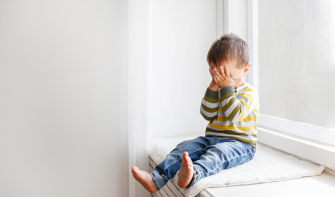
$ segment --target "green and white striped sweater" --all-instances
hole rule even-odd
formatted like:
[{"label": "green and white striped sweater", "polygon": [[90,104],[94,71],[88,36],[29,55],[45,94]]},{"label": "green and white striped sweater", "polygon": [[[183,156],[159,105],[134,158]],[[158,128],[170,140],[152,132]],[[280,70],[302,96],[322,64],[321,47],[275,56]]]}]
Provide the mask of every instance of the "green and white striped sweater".
[{"label": "green and white striped sweater", "polygon": [[233,86],[227,86],[222,88],[217,91],[213,91],[207,88],[205,95],[202,100],[201,104],[200,113],[206,120],[210,121],[206,129],[206,135],[226,137],[233,138],[250,144],[257,148],[257,129],[259,113],[259,96],[256,88],[247,83],[242,86],[237,88],[236,93]]}]

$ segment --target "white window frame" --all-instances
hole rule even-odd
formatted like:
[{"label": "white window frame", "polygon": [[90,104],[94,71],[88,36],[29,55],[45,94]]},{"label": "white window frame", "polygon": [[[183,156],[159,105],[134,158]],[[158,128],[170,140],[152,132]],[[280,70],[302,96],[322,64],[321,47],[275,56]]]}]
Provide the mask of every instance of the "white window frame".
[{"label": "white window frame", "polygon": [[[328,129],[311,125],[283,119],[263,114],[260,113],[258,129],[258,140],[262,143],[273,147],[304,159],[326,166],[326,170],[334,174],[335,172],[335,146],[331,146],[328,144],[330,139],[335,139],[335,131]],[[247,24],[248,43],[250,50],[250,58],[251,68],[248,75],[248,82],[252,84],[259,90],[259,64],[258,57],[259,59],[258,42],[258,0],[247,0],[248,21]],[[226,8],[229,8],[229,4],[232,0],[225,0],[225,4]],[[232,20],[232,15],[227,14],[229,19],[224,22],[228,23]]]}]

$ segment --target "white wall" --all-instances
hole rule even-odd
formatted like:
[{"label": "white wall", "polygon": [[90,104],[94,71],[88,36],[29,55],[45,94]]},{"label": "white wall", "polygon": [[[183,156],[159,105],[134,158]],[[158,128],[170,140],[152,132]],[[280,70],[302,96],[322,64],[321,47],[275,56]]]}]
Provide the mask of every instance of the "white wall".
[{"label": "white wall", "polygon": [[[0,196],[12,197],[21,196],[30,197],[49,196],[81,197],[102,196],[128,196],[128,174],[130,170],[127,164],[128,149],[126,135],[129,124],[127,110],[129,110],[129,79],[128,60],[129,32],[127,28],[137,26],[129,23],[129,1],[113,0],[108,1],[70,0],[47,1],[35,0],[27,2],[22,0],[1,0],[0,5],[0,182]],[[201,0],[173,1],[154,0],[153,4],[152,59],[151,126],[152,136],[185,134],[204,131],[207,123],[200,115],[200,102],[211,80],[206,59],[207,53],[213,41],[217,38],[216,15],[216,0],[205,1]],[[139,2],[132,2],[136,8],[140,7]]]},{"label": "white wall", "polygon": [[175,0],[168,1],[158,0],[153,0],[153,31],[152,96],[152,125],[151,130],[152,136],[163,136],[184,134],[200,132],[204,132],[208,122],[201,117],[200,112],[200,108],[201,100],[211,80],[206,59],[208,50],[217,37],[216,20],[216,0],[202,1],[204,0],[185,0],[181,1]]},{"label": "white wall", "polygon": [[60,197],[127,196],[127,174],[129,170],[125,164],[127,152],[125,134],[126,87],[127,17],[127,1],[54,0],[50,1],[35,0],[31,1],[17,0],[1,0],[0,5],[0,163],[0,197]]}]

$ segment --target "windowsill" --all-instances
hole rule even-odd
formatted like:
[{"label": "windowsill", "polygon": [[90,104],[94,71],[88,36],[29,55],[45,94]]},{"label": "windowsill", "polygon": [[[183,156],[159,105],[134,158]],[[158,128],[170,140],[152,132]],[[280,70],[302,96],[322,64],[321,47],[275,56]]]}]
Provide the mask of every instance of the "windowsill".
[{"label": "windowsill", "polygon": [[316,142],[310,141],[312,140],[305,139],[301,137],[297,136],[295,136],[288,134],[285,133],[274,129],[265,127],[264,126],[260,126],[257,128],[263,131],[263,132],[267,132],[272,134],[275,135],[290,139],[297,142],[304,143],[304,144],[312,146],[323,150],[333,152],[335,153],[335,146],[327,145],[329,144],[324,144]]},{"label": "windowsill", "polygon": [[285,197],[308,196],[332,196],[335,192],[335,176],[328,172],[329,171],[324,171],[321,175],[308,177],[303,177],[298,179],[294,179],[283,181],[274,182],[257,184],[245,185],[231,187],[211,188],[207,188],[195,197],[223,197],[227,196],[234,197],[246,196],[247,193],[249,197],[269,197],[267,196],[276,197],[280,197],[285,196]]},{"label": "windowsill", "polygon": [[311,162],[323,165],[326,167],[326,170],[335,175],[335,147],[327,145],[320,144],[286,135],[272,129],[265,128],[261,126],[258,126],[258,142],[272,147],[295,156],[305,160],[311,161]]},{"label": "windowsill", "polygon": [[292,137],[297,139],[301,139],[305,141],[311,142],[315,144],[322,144],[330,147],[335,148],[335,130],[318,126],[305,123],[301,122],[298,122],[290,120],[272,116],[263,114],[259,114],[259,125],[271,131],[275,131],[277,133],[281,133]]}]

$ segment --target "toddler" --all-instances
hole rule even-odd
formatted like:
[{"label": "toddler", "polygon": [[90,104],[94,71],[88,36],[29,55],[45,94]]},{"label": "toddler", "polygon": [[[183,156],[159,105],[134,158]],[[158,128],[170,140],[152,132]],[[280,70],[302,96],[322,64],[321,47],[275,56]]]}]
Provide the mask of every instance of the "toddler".
[{"label": "toddler", "polygon": [[187,188],[193,185],[201,179],[217,173],[223,169],[226,169],[249,162],[254,156],[257,148],[257,128],[259,112],[259,101],[257,89],[244,81],[244,76],[246,76],[250,68],[249,59],[249,51],[247,43],[237,36],[233,34],[224,34],[221,38],[215,41],[208,52],[207,59],[212,80],[206,91],[201,103],[200,112],[204,119],[209,122],[206,128],[205,136],[200,136],[194,139],[184,141],[177,145],[175,149],[171,151],[163,162],[159,164],[150,172],[141,171],[134,165],[132,171],[134,177],[144,188],[153,193],[161,189],[179,170],[178,179],[178,184],[180,188]]}]

